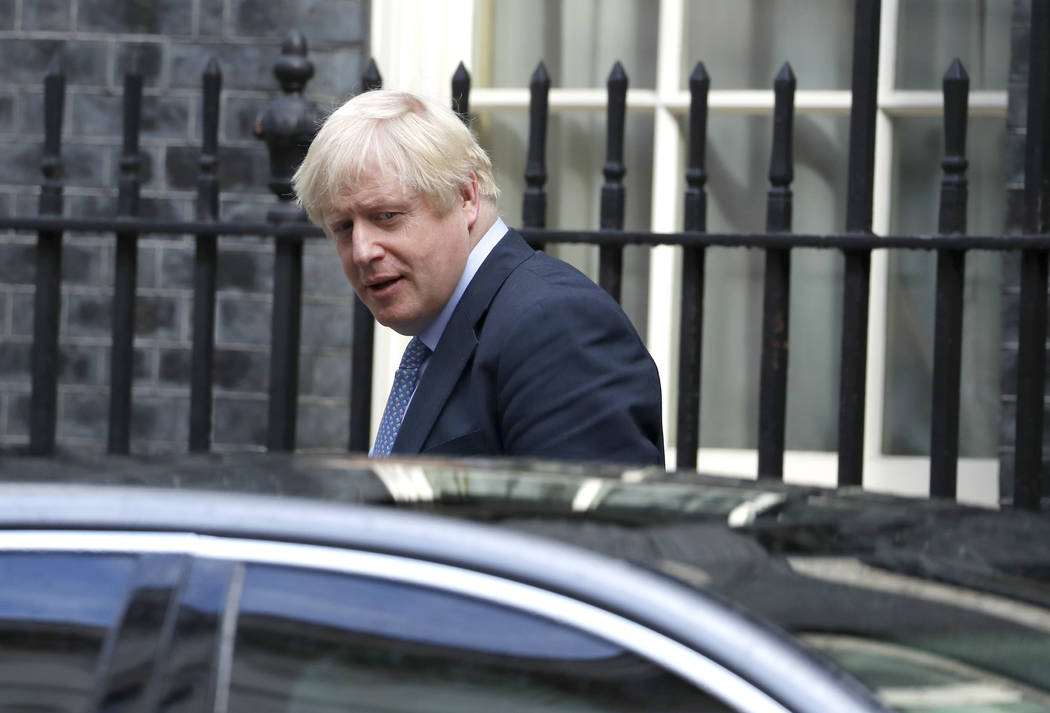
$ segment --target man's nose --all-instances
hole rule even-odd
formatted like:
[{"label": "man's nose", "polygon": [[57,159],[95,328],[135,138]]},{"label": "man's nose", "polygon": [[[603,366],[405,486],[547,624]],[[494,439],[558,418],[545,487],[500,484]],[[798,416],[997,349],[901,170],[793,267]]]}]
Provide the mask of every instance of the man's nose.
[{"label": "man's nose", "polygon": [[354,226],[352,235],[353,259],[358,264],[367,264],[381,258],[384,252],[382,245],[373,229],[366,225],[362,225],[363,221],[358,221]]}]

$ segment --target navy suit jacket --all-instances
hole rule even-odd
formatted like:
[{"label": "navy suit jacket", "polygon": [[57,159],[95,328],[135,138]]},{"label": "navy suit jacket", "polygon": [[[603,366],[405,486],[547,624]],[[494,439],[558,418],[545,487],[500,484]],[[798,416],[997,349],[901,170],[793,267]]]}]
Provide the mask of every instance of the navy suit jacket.
[{"label": "navy suit jacket", "polygon": [[424,372],[392,448],[392,453],[524,456],[664,465],[660,382],[654,362],[623,310],[603,289],[567,263],[531,249],[518,232],[510,230],[492,250],[464,292]]}]

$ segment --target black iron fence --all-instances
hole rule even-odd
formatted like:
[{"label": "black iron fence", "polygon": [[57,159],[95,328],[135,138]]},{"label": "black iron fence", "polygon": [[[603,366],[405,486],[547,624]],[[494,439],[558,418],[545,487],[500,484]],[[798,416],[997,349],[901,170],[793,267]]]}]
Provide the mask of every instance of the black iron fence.
[{"label": "black iron fence", "polygon": [[[1015,507],[1040,508],[1046,340],[1050,156],[1050,22],[1045,3],[1032,4],[1024,235],[966,235],[967,186],[965,149],[969,79],[958,59],[944,74],[944,156],[938,233],[934,235],[873,235],[872,221],[879,3],[859,0],[855,23],[846,226],[840,234],[791,233],[793,163],[792,148],[795,78],[787,63],[774,80],[775,103],[765,232],[747,234],[706,232],[705,153],[709,78],[699,63],[690,78],[689,142],[683,231],[672,233],[623,231],[625,193],[623,156],[627,77],[618,62],[608,78],[607,148],[598,230],[570,231],[546,227],[545,146],[550,80],[542,63],[531,78],[530,124],[522,232],[532,244],[583,243],[600,246],[599,284],[619,299],[625,244],[681,246],[682,264],[676,468],[695,469],[698,444],[705,251],[710,246],[747,247],[766,252],[760,379],[758,475],[780,479],[783,474],[791,250],[814,247],[842,252],[845,263],[841,344],[838,451],[839,485],[862,483],[867,328],[871,251],[878,248],[930,250],[937,252],[930,494],[954,497],[957,477],[963,284],[968,250],[1020,251],[1022,268],[1016,422]],[[303,241],[323,236],[291,203],[290,177],[305,151],[319,116],[300,94],[313,72],[302,36],[290,33],[275,69],[283,93],[259,119],[254,130],[270,149],[273,191],[278,199],[264,223],[223,222],[218,215],[218,110],[222,73],[213,61],[203,74],[203,145],[200,154],[196,221],[175,221],[138,218],[138,144],[142,80],[132,73],[125,79],[123,148],[117,216],[99,219],[62,216],[61,148],[64,78],[56,66],[45,79],[45,138],[38,217],[0,218],[0,228],[37,232],[29,451],[46,456],[55,450],[60,278],[64,234],[74,230],[117,235],[113,309],[108,450],[126,454],[130,448],[131,375],[137,239],[143,235],[192,235],[196,238],[189,450],[210,449],[217,236],[272,235],[275,257],[267,446],[276,452],[295,449]],[[367,451],[370,420],[373,321],[360,301],[355,302],[348,450]],[[470,78],[462,64],[452,79],[453,108],[469,123]],[[361,81],[366,90],[382,85],[378,68],[371,62]]]}]

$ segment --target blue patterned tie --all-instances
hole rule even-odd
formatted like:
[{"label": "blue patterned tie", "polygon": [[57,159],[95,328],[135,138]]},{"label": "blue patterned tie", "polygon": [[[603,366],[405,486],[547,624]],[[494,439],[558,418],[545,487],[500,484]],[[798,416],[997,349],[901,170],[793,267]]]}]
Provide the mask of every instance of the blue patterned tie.
[{"label": "blue patterned tie", "polygon": [[372,456],[385,456],[389,455],[408,406],[419,379],[420,367],[430,353],[430,349],[417,337],[413,337],[406,348],[395,376],[377,434]]}]

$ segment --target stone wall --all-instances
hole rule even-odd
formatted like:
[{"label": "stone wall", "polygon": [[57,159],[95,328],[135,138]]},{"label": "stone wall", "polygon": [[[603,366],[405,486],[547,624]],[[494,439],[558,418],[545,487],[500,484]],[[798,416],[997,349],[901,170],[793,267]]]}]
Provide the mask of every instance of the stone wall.
[{"label": "stone wall", "polygon": [[[220,117],[221,219],[262,221],[274,198],[268,191],[269,165],[265,146],[252,135],[252,125],[267,101],[280,94],[272,69],[286,31],[295,28],[305,35],[316,74],[304,93],[323,112],[357,91],[366,57],[367,2],[355,0],[0,0],[0,214],[33,215],[37,210],[43,125],[43,77],[57,56],[67,77],[62,153],[64,164],[64,214],[80,216],[112,215],[116,208],[121,140],[123,75],[134,64],[144,76],[141,213],[146,216],[193,219],[201,138],[201,76],[210,57],[216,58],[224,77]],[[133,452],[179,451],[187,449],[193,256],[192,237],[143,236],[139,241],[132,440]],[[220,239],[217,295],[213,449],[261,448],[265,440],[273,254],[272,241],[262,236]],[[60,449],[104,450],[107,432],[110,319],[114,265],[114,237],[73,233],[64,237],[57,442]],[[352,294],[329,244],[315,239],[305,248],[298,444],[303,448],[344,448],[346,443]],[[0,448],[16,449],[28,440],[35,234],[0,233]]]}]

